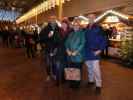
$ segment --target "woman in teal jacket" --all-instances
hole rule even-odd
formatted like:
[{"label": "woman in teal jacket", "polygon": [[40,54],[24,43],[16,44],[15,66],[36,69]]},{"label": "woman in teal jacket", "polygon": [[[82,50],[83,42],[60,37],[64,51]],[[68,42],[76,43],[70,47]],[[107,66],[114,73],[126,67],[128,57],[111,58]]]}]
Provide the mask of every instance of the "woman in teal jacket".
[{"label": "woman in teal jacket", "polygon": [[[84,38],[85,33],[84,31],[80,29],[80,24],[79,20],[75,20],[73,24],[73,28],[74,30],[75,31],[71,32],[66,41],[65,44],[67,54],[68,64],[69,62],[68,67],[76,68],[80,69],[81,72],[82,70],[82,65],[84,60],[83,57],[83,52],[85,41],[85,36]],[[80,81],[71,81],[71,87],[79,87],[80,83]]]}]

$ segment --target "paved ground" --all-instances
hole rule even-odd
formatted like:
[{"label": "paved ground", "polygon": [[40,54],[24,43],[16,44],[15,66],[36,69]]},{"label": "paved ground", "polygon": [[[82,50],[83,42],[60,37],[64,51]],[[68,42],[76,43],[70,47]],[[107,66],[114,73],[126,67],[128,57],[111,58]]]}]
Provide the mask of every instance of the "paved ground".
[{"label": "paved ground", "polygon": [[[33,59],[27,59],[24,54],[24,50],[18,49],[0,48],[0,100],[133,100],[133,70],[126,68],[125,68],[120,65],[116,64],[106,61],[102,61],[101,65],[102,65],[103,85],[102,93],[100,95],[96,95],[93,86],[92,88],[88,88],[85,82],[83,82],[81,88],[78,90],[73,90],[64,85],[60,87],[56,87],[53,81],[49,82],[45,81],[46,77],[44,65],[43,67],[39,58]],[[86,71],[85,71],[84,72],[84,81],[85,79],[86,81],[87,77]],[[85,69],[85,67],[84,66],[84,71]]]}]

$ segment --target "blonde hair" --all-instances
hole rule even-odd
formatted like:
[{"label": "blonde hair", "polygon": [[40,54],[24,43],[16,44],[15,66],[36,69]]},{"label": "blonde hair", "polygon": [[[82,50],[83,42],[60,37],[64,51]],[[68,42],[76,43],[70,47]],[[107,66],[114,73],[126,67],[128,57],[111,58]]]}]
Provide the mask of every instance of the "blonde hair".
[{"label": "blonde hair", "polygon": [[78,19],[78,17],[76,17],[73,22],[73,25],[77,25],[81,26],[81,21],[82,20]]}]

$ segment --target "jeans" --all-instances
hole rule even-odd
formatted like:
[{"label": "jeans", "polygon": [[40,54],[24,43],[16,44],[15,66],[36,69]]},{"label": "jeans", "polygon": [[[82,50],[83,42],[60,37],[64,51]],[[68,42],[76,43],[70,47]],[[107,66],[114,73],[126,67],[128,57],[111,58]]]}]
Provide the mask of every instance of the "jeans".
[{"label": "jeans", "polygon": [[58,60],[55,56],[50,56],[50,54],[46,54],[45,56],[46,64],[47,64],[46,71],[47,69],[47,74],[50,76],[56,76],[56,80],[59,81],[61,81],[64,77],[63,78],[64,74],[64,65],[63,60],[62,62],[59,58]]},{"label": "jeans", "polygon": [[96,86],[99,87],[103,86],[102,85],[101,73],[100,66],[100,61],[98,60],[89,60],[85,62],[88,68],[88,74],[89,82],[96,82]]},{"label": "jeans", "polygon": [[27,46],[26,49],[27,56],[30,58],[33,58],[34,56],[34,51],[32,47],[33,46]]},{"label": "jeans", "polygon": [[50,54],[46,54],[45,57],[46,62],[47,66],[46,67],[47,73],[49,76],[54,75],[56,75],[55,60],[54,57],[51,57]]}]

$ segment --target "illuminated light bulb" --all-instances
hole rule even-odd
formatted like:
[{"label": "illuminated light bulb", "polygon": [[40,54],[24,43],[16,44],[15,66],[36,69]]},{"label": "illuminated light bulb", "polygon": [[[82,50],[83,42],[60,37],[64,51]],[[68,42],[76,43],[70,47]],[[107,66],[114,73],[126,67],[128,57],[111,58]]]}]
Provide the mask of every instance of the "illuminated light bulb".
[{"label": "illuminated light bulb", "polygon": [[56,3],[56,0],[52,0],[51,3],[52,3],[52,7],[55,7]]},{"label": "illuminated light bulb", "polygon": [[48,9],[48,4],[47,0],[45,4],[46,6],[46,12]]},{"label": "illuminated light bulb", "polygon": [[128,16],[125,15],[118,12],[111,10],[109,10],[107,11],[97,18],[96,17],[95,22],[97,22],[105,16],[110,13],[114,14],[115,15],[119,16],[125,19],[128,19]]},{"label": "illuminated light bulb", "polygon": [[[30,19],[30,18],[35,16],[50,9],[53,7],[57,6],[55,5],[59,6],[60,2],[59,0],[47,0],[49,1],[44,1],[40,4],[31,10],[26,13],[16,20],[16,21],[18,24],[25,21],[26,20]],[[65,1],[72,1],[70,0],[62,0],[62,3],[65,3]],[[36,13],[35,11],[36,8]]]},{"label": "illuminated light bulb", "polygon": [[42,14],[44,11],[44,9],[42,5],[41,12]]},{"label": "illuminated light bulb", "polygon": [[48,3],[48,9],[51,9],[52,8],[51,1],[49,0]]},{"label": "illuminated light bulb", "polygon": [[114,14],[115,14],[125,19],[128,19],[128,16],[125,15],[115,11],[111,10],[107,11]]},{"label": "illuminated light bulb", "polygon": [[56,0],[56,5],[59,6],[59,0]]},{"label": "illuminated light bulb", "polygon": [[65,3],[65,0],[60,1],[63,3]]},{"label": "illuminated light bulb", "polygon": [[42,6],[43,8],[43,12],[47,11],[45,10],[46,6],[44,1]]},{"label": "illuminated light bulb", "polygon": [[45,11],[45,2],[43,2],[42,7],[44,13]]},{"label": "illuminated light bulb", "polygon": [[87,21],[89,21],[89,19],[88,18],[81,15],[81,16],[78,17],[82,19],[83,19]]},{"label": "illuminated light bulb", "polygon": [[50,0],[51,5],[51,9],[53,7],[55,7],[55,0]]},{"label": "illuminated light bulb", "polygon": [[105,22],[119,22],[120,21],[118,17],[116,16],[108,16],[105,20]]}]

